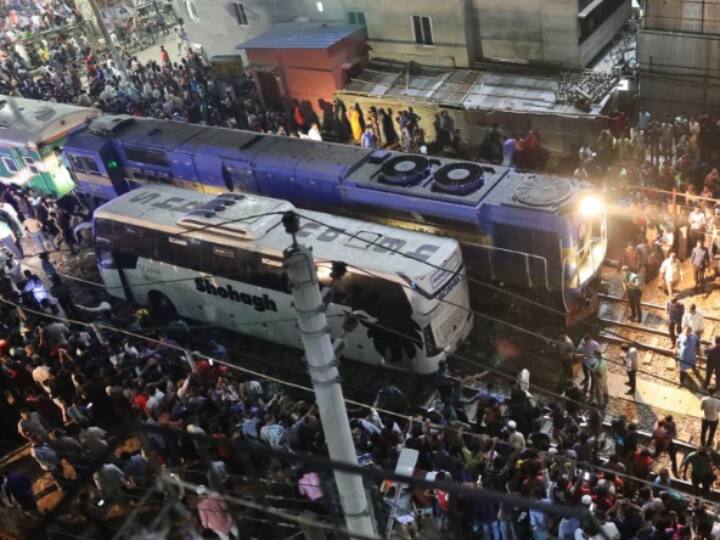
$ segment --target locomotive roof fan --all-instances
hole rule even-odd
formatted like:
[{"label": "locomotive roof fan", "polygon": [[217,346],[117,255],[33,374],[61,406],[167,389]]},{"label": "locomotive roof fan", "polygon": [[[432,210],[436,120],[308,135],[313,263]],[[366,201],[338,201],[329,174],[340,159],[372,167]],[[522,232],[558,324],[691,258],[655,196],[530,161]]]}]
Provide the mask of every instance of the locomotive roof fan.
[{"label": "locomotive roof fan", "polygon": [[520,183],[515,189],[513,196],[514,200],[526,205],[536,207],[546,207],[559,206],[570,198],[573,193],[573,185],[568,179],[564,178],[532,175]]},{"label": "locomotive roof fan", "polygon": [[401,186],[411,186],[416,184],[428,176],[430,172],[430,162],[426,157],[415,155],[403,155],[392,158],[382,165],[380,178],[381,182],[392,185]]},{"label": "locomotive roof fan", "polygon": [[478,189],[483,186],[485,182],[483,168],[477,164],[471,163],[452,163],[440,167],[435,173],[435,181],[433,185],[433,191],[456,195],[466,195]]}]

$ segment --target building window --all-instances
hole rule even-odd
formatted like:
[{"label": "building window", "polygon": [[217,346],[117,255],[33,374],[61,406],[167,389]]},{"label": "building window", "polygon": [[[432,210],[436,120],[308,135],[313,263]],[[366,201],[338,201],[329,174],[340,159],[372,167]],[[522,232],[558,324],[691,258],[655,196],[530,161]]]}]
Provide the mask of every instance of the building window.
[{"label": "building window", "polygon": [[186,9],[191,20],[195,22],[199,21],[199,16],[198,12],[197,7],[194,0],[185,0]]},{"label": "building window", "polygon": [[247,16],[244,4],[239,2],[234,2],[232,3],[238,24],[242,26],[247,26],[249,25]]},{"label": "building window", "polygon": [[316,1],[316,8],[318,12],[324,12],[324,6],[322,1],[318,1],[317,3]]},{"label": "building window", "polygon": [[588,38],[608,19],[620,8],[626,4],[626,0],[606,0],[595,5],[589,13],[584,12],[580,14],[579,19],[580,27],[579,44],[581,44]]},{"label": "building window", "polygon": [[361,12],[348,12],[348,20],[349,24],[366,25],[365,13]]},{"label": "building window", "polygon": [[169,167],[169,162],[165,152],[139,148],[123,146],[123,149],[128,160],[139,163],[162,167]]},{"label": "building window", "polygon": [[17,164],[12,158],[6,157],[2,157],[2,160],[5,167],[9,173],[13,174],[18,172],[19,168]]},{"label": "building window", "polygon": [[432,28],[431,18],[426,16],[412,16],[413,29],[416,43],[427,45],[433,45],[434,43]]}]

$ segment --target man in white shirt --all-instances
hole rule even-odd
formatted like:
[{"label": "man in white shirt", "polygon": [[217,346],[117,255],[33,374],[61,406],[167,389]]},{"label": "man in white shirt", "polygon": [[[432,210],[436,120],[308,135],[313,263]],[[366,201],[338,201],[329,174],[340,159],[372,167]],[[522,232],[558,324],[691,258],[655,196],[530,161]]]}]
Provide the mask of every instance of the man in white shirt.
[{"label": "man in white shirt", "polygon": [[584,377],[584,379],[582,383],[584,391],[587,392],[591,381],[591,370],[595,364],[595,353],[600,351],[600,346],[598,342],[592,339],[590,335],[585,335],[578,344],[577,352],[582,355],[582,366]]},{"label": "man in white shirt", "polygon": [[697,240],[704,241],[704,236],[707,224],[707,219],[704,211],[700,208],[696,206],[688,216],[688,222],[690,226],[690,239],[691,245],[697,244]]},{"label": "man in white shirt", "polygon": [[631,388],[625,393],[634,395],[636,390],[636,376],[639,364],[638,359],[638,352],[636,348],[632,347],[628,344],[622,344],[621,347],[623,360],[628,377],[628,381],[626,384]]},{"label": "man in white shirt", "polygon": [[517,431],[517,425],[515,421],[509,420],[507,423],[507,428],[508,434],[507,441],[511,446],[517,450],[525,448],[525,438],[523,434]]},{"label": "man in white shirt", "polygon": [[720,411],[720,400],[715,397],[716,388],[712,386],[708,388],[708,395],[702,398],[700,402],[700,407],[703,414],[701,425],[701,446],[706,447],[712,447],[718,423],[718,419]]},{"label": "man in white shirt", "polygon": [[659,274],[664,281],[670,297],[673,297],[675,293],[675,288],[679,282],[683,279],[683,274],[681,265],[675,253],[671,252],[666,260],[664,260],[659,269]]},{"label": "man in white shirt", "polygon": [[154,413],[156,408],[160,406],[164,402],[165,395],[156,385],[153,395],[147,400],[146,407],[149,412]]},{"label": "man in white shirt", "polygon": [[48,382],[54,379],[49,366],[45,365],[41,360],[37,360],[34,368],[32,372],[32,377],[35,382],[43,388],[48,395],[51,395],[51,390]]},{"label": "man in white shirt", "polygon": [[689,326],[696,335],[701,339],[704,327],[704,318],[702,313],[697,308],[695,304],[692,304],[689,309],[683,316],[682,323],[682,327],[684,328]]}]

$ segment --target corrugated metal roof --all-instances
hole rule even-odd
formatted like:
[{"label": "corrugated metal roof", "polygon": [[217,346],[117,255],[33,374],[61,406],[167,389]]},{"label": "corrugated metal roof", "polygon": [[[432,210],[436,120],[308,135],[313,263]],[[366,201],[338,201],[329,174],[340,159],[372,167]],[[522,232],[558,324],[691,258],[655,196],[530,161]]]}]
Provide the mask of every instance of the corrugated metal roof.
[{"label": "corrugated metal roof", "polygon": [[326,49],[343,39],[365,28],[360,25],[330,25],[322,23],[309,23],[293,22],[291,23],[279,23],[274,25],[268,30],[236,46],[237,49],[264,49],[271,48],[276,49],[291,48]]},{"label": "corrugated metal roof", "polygon": [[544,79],[513,75],[498,75],[485,72],[464,101],[463,106],[469,109],[498,109],[509,110],[518,109],[524,112],[550,112],[558,105],[555,92],[559,89],[559,82],[551,79]]},{"label": "corrugated metal roof", "polygon": [[549,114],[578,117],[590,117],[598,115],[604,106],[605,100],[592,105],[589,111],[581,110],[572,104],[558,101],[556,93],[560,86],[560,80],[546,77],[532,77],[465,69],[443,69],[396,62],[374,61],[345,87],[343,92],[378,97],[393,97],[434,103],[471,110],[502,110],[508,112],[539,114]]}]

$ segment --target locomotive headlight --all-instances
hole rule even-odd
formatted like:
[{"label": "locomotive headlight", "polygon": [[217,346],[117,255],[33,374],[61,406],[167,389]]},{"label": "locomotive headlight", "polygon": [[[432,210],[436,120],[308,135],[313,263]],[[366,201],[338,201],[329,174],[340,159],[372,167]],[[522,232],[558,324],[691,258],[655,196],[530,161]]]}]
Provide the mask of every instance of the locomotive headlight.
[{"label": "locomotive headlight", "polygon": [[585,218],[591,218],[597,216],[601,212],[603,208],[603,204],[601,200],[597,197],[593,195],[588,195],[581,201],[580,205],[580,209],[581,215]]}]

